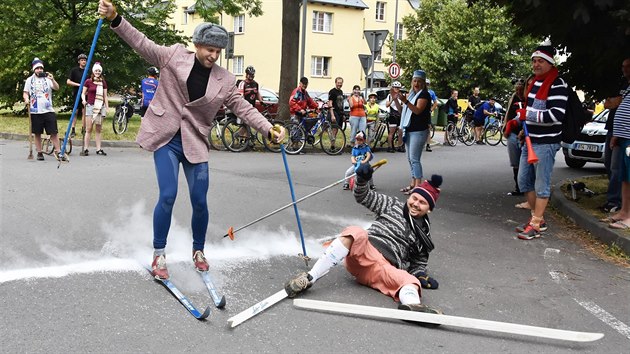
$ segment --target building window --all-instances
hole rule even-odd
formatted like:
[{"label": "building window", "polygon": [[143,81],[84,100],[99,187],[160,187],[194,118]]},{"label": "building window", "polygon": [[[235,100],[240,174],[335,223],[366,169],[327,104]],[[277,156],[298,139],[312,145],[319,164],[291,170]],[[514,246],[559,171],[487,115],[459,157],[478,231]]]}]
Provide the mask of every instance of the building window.
[{"label": "building window", "polygon": [[311,76],[316,77],[328,77],[329,75],[329,67],[330,57],[317,57],[313,56],[312,59]]},{"label": "building window", "polygon": [[234,56],[233,59],[233,74],[236,75],[243,75],[244,71],[244,57],[242,56]]},{"label": "building window", "polygon": [[244,33],[244,22],[245,18],[244,15],[234,16],[234,32],[235,34]]},{"label": "building window", "polygon": [[395,35],[397,40],[401,40],[403,37],[403,24],[401,23],[396,23]]},{"label": "building window", "polygon": [[385,9],[386,3],[377,1],[376,4],[376,14],[375,19],[378,21],[385,21]]},{"label": "building window", "polygon": [[313,16],[312,31],[315,32],[332,33],[332,13],[328,13],[324,12],[314,11]]},{"label": "building window", "polygon": [[182,12],[182,25],[187,25],[188,23],[188,15],[189,17],[188,11],[188,7],[183,7]]}]

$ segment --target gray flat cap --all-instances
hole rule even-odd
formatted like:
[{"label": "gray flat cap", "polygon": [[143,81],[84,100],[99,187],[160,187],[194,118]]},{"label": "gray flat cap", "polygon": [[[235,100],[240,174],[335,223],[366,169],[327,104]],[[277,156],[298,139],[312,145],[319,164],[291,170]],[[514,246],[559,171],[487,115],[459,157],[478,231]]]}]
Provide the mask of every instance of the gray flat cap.
[{"label": "gray flat cap", "polygon": [[228,34],[225,28],[221,26],[211,23],[206,22],[201,24],[196,27],[193,34],[192,39],[193,44],[205,45],[220,48],[226,48],[228,41]]}]

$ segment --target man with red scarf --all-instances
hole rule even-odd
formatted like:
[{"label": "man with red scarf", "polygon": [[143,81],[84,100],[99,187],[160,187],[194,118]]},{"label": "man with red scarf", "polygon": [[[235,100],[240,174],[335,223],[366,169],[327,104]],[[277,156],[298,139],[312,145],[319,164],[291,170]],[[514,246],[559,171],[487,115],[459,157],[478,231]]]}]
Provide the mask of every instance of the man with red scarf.
[{"label": "man with red scarf", "polygon": [[551,189],[551,177],[556,154],[560,147],[562,128],[569,91],[567,82],[559,76],[554,60],[555,50],[550,43],[544,43],[537,47],[532,56],[532,67],[535,78],[527,88],[526,93],[527,107],[517,111],[517,115],[525,124],[531,140],[532,148],[539,160],[536,164],[529,164],[527,146],[523,145],[519,165],[518,184],[521,192],[524,192],[531,210],[531,216],[527,223],[516,228],[519,239],[528,240],[541,237],[541,232],[547,231],[547,225],[544,219],[544,213],[549,200]]}]

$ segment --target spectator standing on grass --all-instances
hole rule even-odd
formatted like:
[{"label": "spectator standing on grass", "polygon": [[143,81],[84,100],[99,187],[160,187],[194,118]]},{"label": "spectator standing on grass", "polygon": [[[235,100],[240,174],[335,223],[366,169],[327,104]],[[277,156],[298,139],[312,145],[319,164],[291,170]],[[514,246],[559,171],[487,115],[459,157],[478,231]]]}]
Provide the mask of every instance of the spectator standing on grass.
[{"label": "spectator standing on grass", "polygon": [[88,156],[92,129],[94,128],[96,132],[95,134],[96,154],[103,156],[107,155],[103,150],[101,146],[101,139],[102,125],[103,121],[107,115],[107,111],[109,107],[107,92],[107,84],[103,76],[103,66],[97,61],[92,68],[92,74],[90,78],[85,81],[82,94],[81,95],[82,101],[85,106],[87,121],[86,126],[86,133],[83,138],[83,149],[79,156]]},{"label": "spectator standing on grass", "polygon": [[[630,90],[627,85],[626,88],[620,96],[612,101],[619,102],[614,113],[613,132],[610,144],[621,156],[618,161],[611,160],[611,164],[618,163],[618,170],[621,182],[621,209],[609,217],[610,222],[609,227],[615,229],[630,229]],[[625,77],[630,81],[629,75],[630,71],[630,58],[626,58],[623,62],[622,69]],[[613,153],[613,159],[615,158]]]},{"label": "spectator standing on grass", "polygon": [[30,115],[32,129],[31,133],[35,135],[35,143],[37,151],[37,160],[44,160],[42,149],[41,135],[44,131],[49,135],[55,150],[55,156],[59,159],[60,144],[58,134],[57,117],[52,103],[53,95],[52,90],[59,90],[59,85],[55,80],[52,74],[44,71],[44,62],[37,57],[31,62],[33,74],[26,79],[23,91],[23,98]]},{"label": "spectator standing on grass", "polygon": [[[73,96],[75,100],[80,96],[79,88],[87,62],[87,56],[84,54],[79,54],[77,58],[78,66],[74,68],[69,72],[69,76],[66,82],[66,84],[73,87]],[[82,103],[80,101],[77,107],[76,115],[72,125],[71,132],[71,138],[74,138],[76,136],[75,129],[76,123],[79,116],[81,116],[82,124],[82,134],[85,134],[85,111]]]},{"label": "spectator standing on grass", "polygon": [[603,212],[612,213],[616,212],[620,209],[622,200],[621,189],[622,184],[621,177],[621,171],[619,167],[622,161],[623,153],[617,146],[612,146],[611,142],[613,134],[613,124],[617,109],[621,102],[622,98],[630,89],[630,58],[626,58],[622,64],[622,71],[623,75],[620,86],[619,91],[615,94],[605,100],[604,108],[609,109],[607,120],[605,126],[607,130],[605,149],[605,164],[609,179],[609,184],[607,190],[607,201],[601,208]]}]

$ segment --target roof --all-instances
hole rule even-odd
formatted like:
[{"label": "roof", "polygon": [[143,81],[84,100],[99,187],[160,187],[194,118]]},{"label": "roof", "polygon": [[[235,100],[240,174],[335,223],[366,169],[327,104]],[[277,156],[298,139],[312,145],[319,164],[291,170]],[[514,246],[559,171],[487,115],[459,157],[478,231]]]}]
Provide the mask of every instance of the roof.
[{"label": "roof", "polygon": [[314,3],[326,4],[330,5],[346,7],[361,9],[367,9],[369,8],[363,1],[359,0],[309,0],[309,2]]}]

